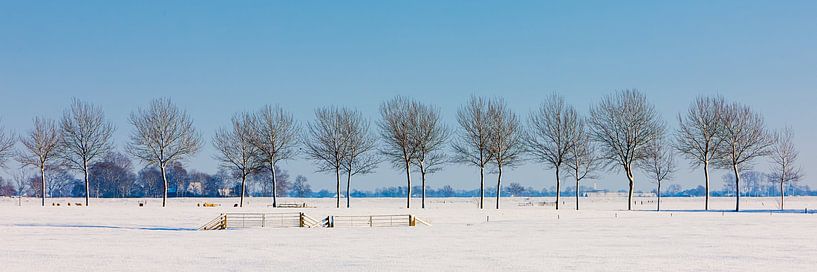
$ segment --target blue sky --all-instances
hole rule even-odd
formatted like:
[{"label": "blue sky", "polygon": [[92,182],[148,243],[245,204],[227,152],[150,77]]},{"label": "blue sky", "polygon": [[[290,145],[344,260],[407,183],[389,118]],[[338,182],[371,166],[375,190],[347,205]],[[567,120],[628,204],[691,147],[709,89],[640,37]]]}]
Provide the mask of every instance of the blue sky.
[{"label": "blue sky", "polygon": [[[636,88],[645,92],[674,129],[676,117],[696,95],[717,94],[751,105],[764,114],[770,128],[793,127],[805,170],[817,161],[817,145],[809,140],[816,132],[814,124],[817,78],[817,2],[807,1],[429,1],[0,1],[0,115],[6,127],[20,133],[28,129],[34,115],[57,118],[73,96],[103,106],[112,122],[117,125],[116,143],[121,148],[131,130],[126,115],[155,97],[170,97],[192,115],[206,140],[217,127],[227,124],[232,113],[257,109],[264,104],[281,104],[303,122],[310,120],[315,107],[330,105],[355,107],[374,120],[379,102],[399,94],[440,106],[453,129],[456,110],[470,95],[501,96],[523,116],[552,92],[558,92],[584,112],[602,96],[618,89]],[[552,172],[532,163],[504,173],[505,180],[539,188],[553,186]],[[465,166],[451,166],[430,178],[430,186],[450,184],[458,188],[478,187],[478,172]],[[364,189],[403,184],[401,172],[385,164],[374,174],[354,179],[353,187]],[[332,188],[333,177],[316,173],[305,159],[284,164],[291,174],[304,174],[316,188]],[[212,173],[217,167],[209,141],[203,151],[187,163],[193,168]],[[688,187],[701,183],[701,170],[689,168],[681,159],[682,171],[673,182]],[[610,172],[596,182],[603,188],[626,188],[626,178],[621,172]],[[637,176],[637,188],[646,190],[653,187],[643,176]],[[713,183],[720,187],[720,171]],[[756,169],[767,169],[761,160]],[[817,186],[809,177],[805,184]]]}]

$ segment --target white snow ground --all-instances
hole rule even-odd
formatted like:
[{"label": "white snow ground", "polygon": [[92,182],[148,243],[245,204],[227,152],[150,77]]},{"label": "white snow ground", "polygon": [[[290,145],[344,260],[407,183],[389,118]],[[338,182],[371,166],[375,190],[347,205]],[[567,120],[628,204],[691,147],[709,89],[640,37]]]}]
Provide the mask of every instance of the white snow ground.
[{"label": "white snow ground", "polygon": [[[503,198],[503,210],[477,209],[475,198],[428,199],[428,209],[420,209],[419,199],[414,200],[412,210],[404,209],[405,199],[352,199],[352,209],[334,209],[334,199],[281,199],[285,203],[305,202],[318,208],[294,209],[275,209],[268,206],[270,198],[250,198],[246,208],[232,208],[237,199],[170,199],[168,208],[160,208],[161,199],[149,199],[147,207],[138,207],[138,199],[92,199],[92,207],[63,206],[67,201],[81,203],[81,199],[51,199],[47,202],[62,202],[60,207],[39,207],[39,199],[19,199],[0,198],[0,271],[374,271],[790,271],[817,271],[817,214],[802,214],[803,209],[817,209],[817,198],[796,197],[787,199],[788,213],[762,211],[779,207],[775,198],[743,198],[742,206],[749,212],[699,211],[703,204],[702,198],[665,198],[662,207],[672,211],[654,212],[650,199],[637,199],[636,211],[626,211],[626,199],[581,199],[582,211],[573,210],[572,198],[564,198],[566,205],[558,212],[551,206],[522,207],[519,203],[544,199]],[[223,231],[194,231],[198,227],[225,211],[303,212],[317,219],[328,215],[413,214],[432,223],[433,227],[347,228],[234,229]],[[720,210],[733,209],[733,198],[715,198],[713,208]],[[194,204],[205,202],[223,203],[223,207],[203,208]],[[486,199],[486,207],[493,207],[493,199]]]}]

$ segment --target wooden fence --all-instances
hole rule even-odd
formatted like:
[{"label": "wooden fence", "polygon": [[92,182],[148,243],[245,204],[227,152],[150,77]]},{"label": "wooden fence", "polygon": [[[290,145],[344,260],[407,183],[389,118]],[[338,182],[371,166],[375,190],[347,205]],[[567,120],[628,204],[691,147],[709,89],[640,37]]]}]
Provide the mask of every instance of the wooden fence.
[{"label": "wooden fence", "polygon": [[431,226],[430,224],[411,215],[370,215],[366,216],[328,216],[323,220],[321,225],[328,228],[343,227],[406,227],[404,226],[414,227],[419,223],[427,226]]},{"label": "wooden fence", "polygon": [[319,222],[303,213],[223,213],[206,224],[199,228],[199,230],[221,230],[229,228],[252,228],[256,227],[267,228],[312,227],[318,226]]},{"label": "wooden fence", "polygon": [[316,227],[325,227],[329,228],[342,227],[413,227],[418,224],[432,226],[427,222],[422,220],[412,215],[377,215],[355,216],[328,216],[320,222],[302,213],[222,213],[217,217],[200,227],[199,230],[222,230],[230,228],[278,228],[301,227],[311,228]]}]

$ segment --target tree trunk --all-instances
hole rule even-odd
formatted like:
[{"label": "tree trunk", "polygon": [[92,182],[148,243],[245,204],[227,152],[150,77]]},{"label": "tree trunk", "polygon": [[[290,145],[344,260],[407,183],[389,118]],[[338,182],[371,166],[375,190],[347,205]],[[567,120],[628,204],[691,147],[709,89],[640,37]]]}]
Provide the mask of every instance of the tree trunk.
[{"label": "tree trunk", "polygon": [[632,210],[633,199],[634,189],[634,178],[631,167],[626,167],[626,171],[629,182],[628,203],[628,210]]},{"label": "tree trunk", "polygon": [[[579,173],[577,169],[576,172],[576,195],[576,210],[579,210],[579,197],[580,195],[579,190],[579,181],[580,183]],[[578,170],[578,165],[577,168]]]},{"label": "tree trunk", "polygon": [[41,190],[42,204],[43,208],[45,206],[46,192],[46,182],[45,169],[45,165],[43,162],[40,167],[41,177]]},{"label": "tree trunk", "polygon": [[705,183],[705,210],[709,210],[710,190],[710,185],[709,168],[708,170],[709,165],[709,161],[708,160],[704,162]]},{"label": "tree trunk", "polygon": [[556,176],[556,203],[555,207],[557,211],[559,209],[560,195],[560,170],[558,166],[557,166],[555,170]]},{"label": "tree trunk", "polygon": [[160,166],[161,176],[162,174],[164,192],[163,193],[162,207],[165,207],[168,195],[168,181],[166,175],[166,167],[163,163]]},{"label": "tree trunk", "polygon": [[781,196],[781,204],[780,206],[781,210],[784,210],[784,194],[785,196],[784,190],[784,186],[785,174],[781,174],[780,188]]},{"label": "tree trunk", "polygon": [[272,203],[273,207],[277,207],[276,188],[276,172],[274,163],[270,163],[271,176],[272,184],[272,198],[273,202]]},{"label": "tree trunk", "polygon": [[246,189],[245,191],[246,178],[246,174],[243,174],[242,172],[242,177],[240,193],[240,200],[239,207],[243,207],[243,205]]},{"label": "tree trunk", "polygon": [[733,169],[735,177],[735,181],[736,199],[736,206],[735,211],[739,211],[740,197],[740,179],[738,167],[737,165],[733,165]]},{"label": "tree trunk", "polygon": [[407,183],[407,208],[410,208],[411,198],[411,190],[412,192],[411,184],[410,165],[410,161],[406,159],[405,164]]},{"label": "tree trunk", "polygon": [[336,190],[337,194],[336,195],[336,208],[340,208],[340,188],[341,184],[340,179],[340,168],[338,167],[336,167],[336,180],[337,178]]},{"label": "tree trunk", "polygon": [[661,183],[662,182],[658,181],[657,192],[657,211],[660,211],[661,197]]},{"label": "tree trunk", "polygon": [[496,190],[496,209],[500,209],[501,186],[501,182],[502,170],[501,165],[498,165],[497,187]]},{"label": "tree trunk", "polygon": [[89,187],[90,183],[89,182],[89,178],[87,162],[84,162],[83,167],[84,178],[85,184],[85,205],[86,207],[89,206],[89,191],[90,193]]},{"label": "tree trunk", "polygon": [[423,209],[425,208],[426,188],[426,174],[424,166],[424,164],[421,160],[420,164],[421,178],[422,187],[421,190],[422,194],[421,207]]},{"label": "tree trunk", "polygon": [[484,208],[484,166],[481,166],[480,169],[480,190],[479,195],[480,193],[479,200],[479,208],[482,209]]},{"label": "tree trunk", "polygon": [[350,169],[348,174],[347,175],[347,181],[346,200],[346,207],[349,208],[350,208],[350,192],[351,176],[351,169]]}]

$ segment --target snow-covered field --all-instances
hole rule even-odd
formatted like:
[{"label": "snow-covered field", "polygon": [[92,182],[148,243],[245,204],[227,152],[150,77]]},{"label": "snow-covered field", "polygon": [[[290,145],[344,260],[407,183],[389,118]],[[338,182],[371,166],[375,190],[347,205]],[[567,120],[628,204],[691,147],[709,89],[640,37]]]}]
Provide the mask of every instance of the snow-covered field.
[{"label": "snow-covered field", "polygon": [[[666,198],[661,207],[671,211],[654,212],[652,199],[637,199],[636,211],[626,211],[626,199],[581,199],[582,211],[573,210],[572,198],[566,198],[563,210],[555,211],[552,206],[519,206],[526,202],[538,202],[550,199],[504,198],[501,210],[477,208],[475,198],[428,199],[428,209],[404,209],[405,199],[352,199],[352,209],[334,209],[334,199],[281,199],[285,203],[305,202],[317,208],[293,209],[275,209],[267,206],[271,201],[267,198],[250,198],[245,208],[232,208],[237,199],[170,199],[168,208],[160,208],[161,199],[149,199],[146,207],[138,207],[139,199],[92,199],[92,207],[66,207],[65,202],[82,202],[78,199],[52,199],[47,202],[62,202],[60,207],[39,207],[39,199],[19,199],[0,198],[0,271],[375,271],[777,271],[817,271],[817,213],[803,214],[805,208],[817,210],[817,198],[796,197],[787,199],[788,213],[767,212],[779,206],[774,198],[744,198],[741,206],[750,212],[699,211],[703,204],[701,198]],[[338,228],[232,229],[224,231],[195,231],[199,226],[226,211],[267,212],[302,211],[316,219],[330,215],[411,214],[430,222],[433,226],[378,228]],[[734,208],[733,198],[714,198],[713,209],[726,210]],[[195,207],[204,201],[224,204],[214,208]],[[493,199],[487,199],[485,207],[493,207]],[[412,204],[419,207],[419,199]]]}]

